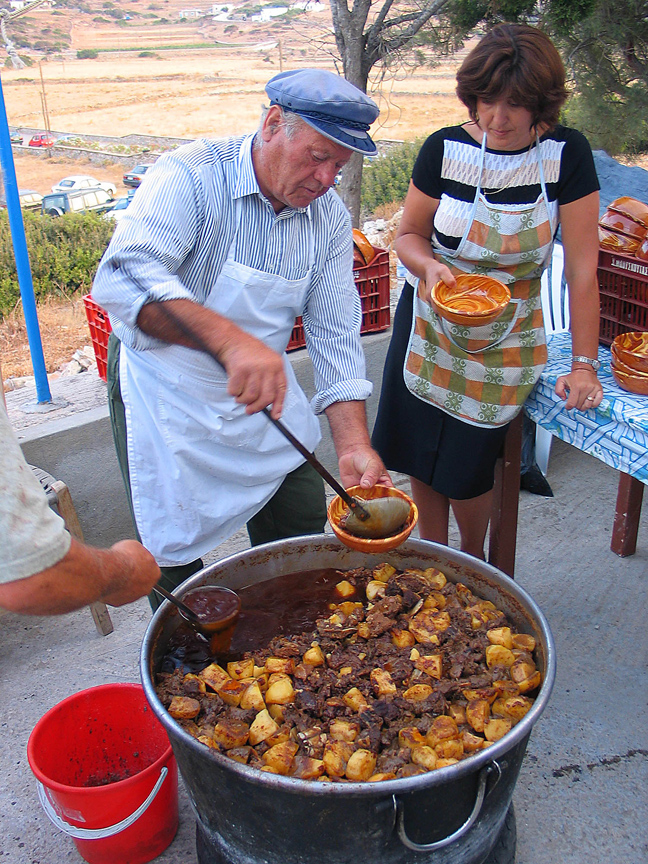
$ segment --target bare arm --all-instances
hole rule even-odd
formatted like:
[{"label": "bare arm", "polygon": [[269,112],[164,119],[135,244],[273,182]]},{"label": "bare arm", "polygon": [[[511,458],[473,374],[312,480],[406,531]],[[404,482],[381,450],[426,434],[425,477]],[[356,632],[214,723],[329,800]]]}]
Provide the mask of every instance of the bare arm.
[{"label": "bare arm", "polygon": [[160,575],[159,568],[151,554],[139,543],[133,540],[120,541],[107,550],[102,550],[80,543],[73,538],[69,551],[57,564],[31,576],[6,583],[0,584],[0,607],[15,613],[37,615],[62,614],[76,610],[99,600],[114,606],[120,606],[134,601],[148,594]]},{"label": "bare arm", "polygon": [[366,411],[364,401],[335,402],[325,410],[329,423],[338,459],[341,484],[346,488],[357,484],[369,489],[378,483],[390,486],[393,485],[380,457],[372,447],[367,427]]},{"label": "bare arm", "polygon": [[411,273],[425,282],[425,287],[419,285],[419,296],[429,302],[431,287],[439,281],[443,281],[452,288],[457,282],[448,267],[435,259],[430,240],[433,229],[434,216],[439,205],[439,200],[429,197],[419,190],[410,182],[403,213],[395,241],[395,247],[400,259]]},{"label": "bare arm", "polygon": [[181,299],[159,303],[155,302],[144,305],[138,314],[137,324],[142,331],[163,341],[206,352],[224,367],[228,377],[228,392],[239,404],[245,404],[247,413],[252,414],[272,404],[272,416],[278,419],[281,415],[287,385],[281,356],[263,343],[240,328],[230,320],[192,301]]},{"label": "bare arm", "polygon": [[[599,295],[597,274],[598,254],[598,231],[599,196],[597,191],[569,204],[560,206],[561,233],[565,257],[565,276],[568,283],[573,355],[582,355],[596,360],[598,352],[599,326]],[[585,409],[598,406],[603,396],[603,389],[592,367],[582,363],[574,363],[570,374],[560,377],[556,384],[556,394],[566,400],[566,408]]]}]

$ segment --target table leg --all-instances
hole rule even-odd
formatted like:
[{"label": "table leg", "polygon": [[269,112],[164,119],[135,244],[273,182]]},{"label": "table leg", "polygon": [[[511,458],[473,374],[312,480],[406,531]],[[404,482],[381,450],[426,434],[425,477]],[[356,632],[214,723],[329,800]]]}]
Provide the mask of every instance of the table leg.
[{"label": "table leg", "polygon": [[636,549],[637,536],[642,503],[644,484],[628,474],[620,472],[612,538],[610,547],[613,552],[621,557],[626,557],[634,554]]},{"label": "table leg", "polygon": [[497,462],[490,525],[489,546],[489,563],[501,570],[512,578],[514,577],[520,479],[522,431],[523,418],[521,412],[511,423],[505,439],[503,458]]}]

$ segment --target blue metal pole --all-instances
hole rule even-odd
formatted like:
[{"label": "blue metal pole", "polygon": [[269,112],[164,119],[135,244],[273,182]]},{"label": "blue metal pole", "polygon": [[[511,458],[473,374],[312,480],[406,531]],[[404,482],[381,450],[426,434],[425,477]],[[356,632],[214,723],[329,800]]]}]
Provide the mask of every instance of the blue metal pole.
[{"label": "blue metal pole", "polygon": [[4,181],[7,207],[19,285],[35,380],[38,403],[52,402],[43,352],[32,279],[13,156],[3,91],[0,78],[0,158]]}]

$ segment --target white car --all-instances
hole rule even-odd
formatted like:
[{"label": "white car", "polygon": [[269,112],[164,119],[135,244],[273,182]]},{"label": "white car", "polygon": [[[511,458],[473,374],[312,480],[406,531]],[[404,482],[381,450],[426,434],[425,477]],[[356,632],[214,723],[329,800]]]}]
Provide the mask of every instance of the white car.
[{"label": "white car", "polygon": [[103,214],[103,218],[115,221],[116,222],[120,221],[124,214],[132,199],[131,197],[123,196],[125,197],[118,198],[113,206]]},{"label": "white car", "polygon": [[80,189],[97,188],[101,188],[107,191],[113,198],[116,192],[116,185],[110,182],[100,181],[93,177],[88,175],[72,175],[64,178],[51,188],[53,193],[75,191]]}]

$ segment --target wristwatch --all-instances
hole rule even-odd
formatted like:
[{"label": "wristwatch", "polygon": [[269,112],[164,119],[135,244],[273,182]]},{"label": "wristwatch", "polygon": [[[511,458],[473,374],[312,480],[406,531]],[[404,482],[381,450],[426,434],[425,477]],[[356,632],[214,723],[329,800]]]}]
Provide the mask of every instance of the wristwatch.
[{"label": "wristwatch", "polygon": [[572,356],[572,363],[577,362],[583,363],[587,364],[591,366],[595,372],[598,372],[601,367],[601,362],[597,359],[593,359],[582,355]]}]

